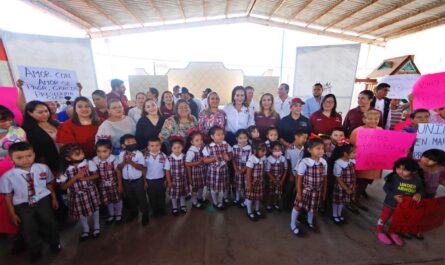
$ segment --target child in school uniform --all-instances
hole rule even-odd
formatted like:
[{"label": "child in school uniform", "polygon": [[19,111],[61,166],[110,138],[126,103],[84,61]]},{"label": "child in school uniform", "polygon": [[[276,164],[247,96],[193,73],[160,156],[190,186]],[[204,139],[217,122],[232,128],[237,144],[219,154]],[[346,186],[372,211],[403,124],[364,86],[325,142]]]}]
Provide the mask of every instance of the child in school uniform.
[{"label": "child in school uniform", "polygon": [[308,140],[305,152],[305,158],[302,159],[297,168],[297,179],[295,183],[296,185],[297,194],[291,216],[291,230],[294,235],[299,235],[300,231],[297,225],[298,216],[303,208],[307,213],[307,225],[310,230],[315,231],[314,216],[317,211],[320,201],[324,199],[326,194],[327,178],[327,162],[322,158],[324,154],[324,145],[322,140],[318,138]]},{"label": "child in school uniform", "polygon": [[187,166],[187,173],[189,181],[192,187],[192,207],[199,209],[204,209],[204,202],[203,191],[206,184],[206,165],[204,164],[202,151],[204,139],[202,133],[194,131],[188,137],[189,142],[190,146],[186,154],[185,163],[186,168]]},{"label": "child in school uniform", "polygon": [[228,188],[228,167],[227,163],[232,159],[232,148],[228,143],[224,141],[224,129],[219,126],[213,126],[209,131],[209,135],[211,139],[211,143],[209,144],[203,149],[204,161],[207,165],[207,173],[209,180],[209,186],[212,198],[214,208],[218,210],[222,210],[226,207],[219,198],[220,193],[227,196]]},{"label": "child in school uniform", "polygon": [[64,173],[58,181],[62,184],[62,190],[68,190],[68,205],[69,215],[75,219],[79,219],[82,227],[82,232],[78,241],[82,242],[88,239],[90,234],[90,228],[88,222],[89,217],[93,217],[93,238],[98,238],[100,235],[99,210],[100,203],[99,194],[95,182],[98,178],[97,169],[96,165],[91,161],[85,160],[85,155],[79,144],[66,144],[61,148],[60,153],[64,160]]},{"label": "child in school uniform", "polygon": [[147,194],[149,198],[150,205],[153,211],[153,215],[156,219],[156,217],[164,216],[166,213],[166,201],[165,194],[166,196],[165,177],[165,171],[170,168],[169,160],[167,155],[161,151],[161,146],[162,146],[160,138],[156,137],[148,140],[147,152],[145,154],[145,164],[147,168],[145,178],[148,185]]},{"label": "child in school uniform", "polygon": [[281,199],[282,189],[288,170],[288,165],[287,161],[283,155],[282,146],[277,140],[271,144],[271,153],[267,158],[265,171],[267,175],[269,184],[268,204],[266,208],[269,213],[273,208],[279,212],[281,209],[280,205]]},{"label": "child in school uniform", "polygon": [[247,128],[247,129],[249,136],[249,143],[252,144],[254,140],[255,141],[261,141],[260,134],[260,133],[256,125],[252,125]]},{"label": "child in school uniform", "polygon": [[324,148],[325,152],[324,157],[323,157],[326,161],[330,159],[331,156],[334,149],[333,148],[331,137],[328,135],[324,135],[324,134],[319,136],[322,140],[324,144]]},{"label": "child in school uniform", "polygon": [[[257,219],[264,217],[260,209],[260,203],[263,198],[264,194],[264,179],[266,156],[267,149],[265,144],[258,141],[254,141],[252,145],[252,153],[249,158],[246,164],[247,171],[246,172],[246,196],[245,203],[246,205],[248,218],[253,221],[259,220]],[[253,205],[255,202],[255,212],[253,209]]]},{"label": "child in school uniform", "polygon": [[244,201],[245,191],[245,185],[246,177],[245,179],[246,169],[246,163],[252,151],[251,146],[249,143],[248,132],[244,129],[240,129],[235,134],[237,142],[233,147],[233,156],[232,163],[235,173],[235,185],[236,193],[235,191],[236,196],[234,204],[241,208],[245,207]]},{"label": "child in school uniform", "polygon": [[124,194],[128,200],[128,215],[126,218],[127,223],[138,217],[138,208],[142,214],[142,218],[141,222],[143,227],[149,223],[149,211],[147,199],[145,191],[148,189],[148,182],[143,178],[146,172],[144,155],[141,152],[137,150],[137,145],[135,136],[130,134],[125,134],[120,138],[121,148],[122,150],[119,155],[118,160],[118,176],[124,191]]},{"label": "child in school uniform", "polygon": [[35,158],[34,150],[30,144],[22,142],[12,144],[9,148],[8,153],[15,167],[7,171],[0,179],[0,193],[5,195],[5,199],[11,222],[16,226],[20,226],[21,232],[30,251],[31,261],[35,261],[42,257],[42,245],[43,241],[40,235],[45,234],[50,245],[52,253],[58,253],[61,249],[57,223],[52,209],[57,209],[59,205],[52,185],[54,178],[50,170],[46,165],[34,162]]},{"label": "child in school uniform", "polygon": [[269,127],[266,132],[266,139],[265,143],[268,150],[268,155],[270,155],[271,142],[272,143],[276,141],[279,141],[279,137],[278,128],[273,126],[271,127]]},{"label": "child in school uniform", "polygon": [[403,196],[412,197],[414,202],[419,202],[422,198],[424,189],[423,182],[418,176],[419,172],[419,166],[417,162],[410,158],[401,158],[395,162],[393,172],[389,174],[385,177],[385,183],[383,188],[386,194],[383,209],[377,224],[377,237],[382,244],[389,245],[394,243],[399,246],[404,245],[398,234],[392,233],[388,236],[384,231],[385,224],[389,221],[397,206],[397,204],[403,202]]},{"label": "child in school uniform", "polygon": [[342,212],[345,205],[349,205],[352,201],[356,183],[355,172],[355,147],[344,140],[344,143],[337,143],[337,147],[333,151],[329,168],[330,173],[335,179],[335,183],[333,187],[332,208],[332,217],[335,224],[339,225],[345,222]]},{"label": "child in school uniform", "polygon": [[118,162],[117,157],[112,154],[112,144],[110,140],[106,139],[99,139],[95,145],[96,155],[92,160],[98,169],[99,179],[98,187],[102,204],[107,206],[108,214],[107,224],[112,224],[113,222],[119,225],[122,221],[122,211],[123,205],[121,197],[122,189],[121,182],[118,181],[117,168]]},{"label": "child in school uniform", "polygon": [[[182,152],[184,147],[184,143],[182,138],[174,138],[170,141],[171,145],[171,149],[172,153],[168,158],[170,166],[166,171],[167,186],[169,189],[169,193],[172,204],[172,214],[175,216],[179,214],[179,211],[184,214],[188,213],[187,212],[187,208],[185,203],[187,194],[189,193],[189,187],[188,178],[186,173],[185,160],[185,156]],[[180,210],[178,210],[178,199],[180,202]]]},{"label": "child in school uniform", "polygon": [[295,189],[296,169],[304,154],[304,145],[306,144],[308,137],[308,132],[304,130],[297,130],[294,134],[294,141],[292,145],[285,151],[285,157],[288,161],[288,172],[289,178],[286,178],[284,186],[285,188],[283,195],[283,206],[287,209],[291,209],[293,205],[294,195]]}]

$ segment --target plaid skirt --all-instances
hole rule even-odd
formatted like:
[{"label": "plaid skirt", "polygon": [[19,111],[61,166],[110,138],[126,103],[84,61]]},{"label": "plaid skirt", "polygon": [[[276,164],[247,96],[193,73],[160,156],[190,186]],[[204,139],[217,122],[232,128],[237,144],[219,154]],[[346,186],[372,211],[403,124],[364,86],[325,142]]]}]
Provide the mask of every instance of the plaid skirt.
[{"label": "plaid skirt", "polygon": [[207,169],[205,165],[199,165],[201,166],[196,166],[191,168],[193,190],[196,191],[199,189],[202,189],[207,185],[206,180],[206,173]]},{"label": "plaid skirt", "polygon": [[235,174],[235,180],[234,184],[237,191],[244,191],[245,189],[245,174]]},{"label": "plaid skirt", "polygon": [[91,216],[94,212],[99,210],[100,201],[98,191],[95,185],[90,185],[85,188],[81,190],[74,192],[70,192],[68,199],[69,215],[74,218],[78,219],[82,216]]},{"label": "plaid skirt", "polygon": [[[282,193],[282,186],[280,185],[275,184],[274,182],[269,179],[268,181],[269,185],[269,195],[275,198],[277,198],[281,197]],[[280,179],[277,180],[280,181]]]},{"label": "plaid skirt", "polygon": [[262,178],[259,179],[253,182],[252,186],[252,190],[250,192],[247,188],[246,191],[245,195],[246,199],[248,199],[254,201],[258,200],[262,200],[264,195],[264,183],[262,180]]},{"label": "plaid skirt", "polygon": [[188,182],[186,176],[182,176],[184,177],[176,178],[172,178],[172,185],[169,190],[169,194],[171,199],[179,199],[180,197],[184,197],[188,195],[189,191],[189,187]]},{"label": "plaid skirt", "polygon": [[228,177],[228,170],[227,165],[226,165],[218,167],[212,166],[208,167],[207,175],[209,179],[209,185],[208,185],[211,191],[220,192],[225,192],[228,188],[229,183],[228,182],[229,178]]},{"label": "plaid skirt", "polygon": [[332,200],[333,198],[333,203],[338,204],[342,204],[346,205],[351,203],[352,202],[353,194],[348,194],[337,182],[334,187]]},{"label": "plaid skirt", "polygon": [[120,201],[120,194],[118,193],[117,186],[117,182],[114,180],[110,180],[106,181],[102,180],[99,183],[98,187],[100,195],[101,203],[105,205],[112,203],[116,203]]},{"label": "plaid skirt", "polygon": [[297,202],[297,198],[295,198],[294,205],[295,210],[305,209],[306,211],[311,212],[309,211],[316,212],[320,203],[321,199],[321,190],[313,189],[303,188],[302,193],[302,200]]}]

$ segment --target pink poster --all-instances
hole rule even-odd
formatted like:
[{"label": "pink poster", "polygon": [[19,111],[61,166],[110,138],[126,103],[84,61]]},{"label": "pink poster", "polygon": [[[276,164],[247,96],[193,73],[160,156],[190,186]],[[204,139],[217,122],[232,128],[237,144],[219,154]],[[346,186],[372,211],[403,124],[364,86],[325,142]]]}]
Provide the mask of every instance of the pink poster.
[{"label": "pink poster", "polygon": [[16,123],[19,125],[22,125],[23,119],[22,113],[17,106],[17,104],[18,92],[16,87],[0,87],[0,96],[1,94],[0,101],[0,105],[2,105],[10,109],[14,114]]},{"label": "pink poster", "polygon": [[445,107],[445,72],[440,72],[442,73],[438,73],[423,75],[417,80],[413,87],[413,94],[414,98],[413,101],[413,105],[414,109],[424,108],[429,110],[431,109]]},{"label": "pink poster", "polygon": [[356,169],[360,170],[381,169],[393,169],[393,163],[399,158],[406,156],[409,150],[416,138],[416,134],[402,132],[374,129],[358,128],[357,141]]}]

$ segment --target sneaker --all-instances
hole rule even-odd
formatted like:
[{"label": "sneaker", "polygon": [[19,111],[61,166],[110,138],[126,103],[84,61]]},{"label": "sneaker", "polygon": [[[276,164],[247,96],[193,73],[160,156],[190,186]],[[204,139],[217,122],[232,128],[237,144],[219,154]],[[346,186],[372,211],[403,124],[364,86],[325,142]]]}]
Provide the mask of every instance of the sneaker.
[{"label": "sneaker", "polygon": [[386,235],[386,233],[381,232],[377,234],[377,237],[380,242],[386,245],[391,245],[393,243],[390,238]]},{"label": "sneaker", "polygon": [[397,234],[393,233],[390,234],[391,239],[395,244],[399,246],[403,246],[404,243]]}]

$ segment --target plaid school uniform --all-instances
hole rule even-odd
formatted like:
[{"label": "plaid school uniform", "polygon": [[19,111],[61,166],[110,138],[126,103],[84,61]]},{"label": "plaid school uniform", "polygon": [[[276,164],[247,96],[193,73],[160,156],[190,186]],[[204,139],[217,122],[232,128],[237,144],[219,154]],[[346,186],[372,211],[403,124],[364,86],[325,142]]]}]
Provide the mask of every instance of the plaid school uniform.
[{"label": "plaid school uniform", "polygon": [[[100,201],[98,191],[94,181],[90,180],[77,180],[68,189],[68,201],[69,215],[74,218],[78,219],[82,216],[91,216],[95,211],[99,210]],[[81,168],[88,168],[84,175],[86,177],[91,176],[97,169],[94,164],[90,163],[86,160],[85,160],[75,166],[71,165],[66,169],[64,176],[67,178],[67,181],[72,178],[78,173]]]},{"label": "plaid school uniform", "polygon": [[105,205],[112,203],[116,203],[120,201],[120,197],[119,193],[117,189],[117,175],[116,171],[117,163],[117,159],[114,155],[110,155],[110,157],[103,161],[98,158],[100,157],[94,157],[92,161],[94,162],[98,170],[99,177],[99,181],[98,186],[101,202]]},{"label": "plaid school uniform", "polygon": [[264,179],[265,165],[265,161],[264,157],[260,159],[255,156],[256,155],[251,155],[249,158],[248,163],[247,161],[246,166],[252,169],[252,190],[246,190],[246,198],[253,201],[260,200],[262,200],[264,195]]},{"label": "plaid school uniform", "polygon": [[[200,164],[202,165],[195,166],[191,168],[192,182],[193,189],[203,189],[207,184],[206,176],[207,168],[205,164]],[[190,162],[195,162],[201,159],[202,159],[203,155],[201,150],[194,146],[191,146],[188,151],[188,155],[192,156],[193,158]]]},{"label": "plaid school uniform", "polygon": [[171,154],[168,159],[170,163],[170,170],[171,174],[172,186],[169,190],[170,196],[173,199],[178,199],[181,197],[186,196],[189,192],[189,187],[187,179],[186,170],[184,163],[185,162],[185,158],[183,154],[177,157],[173,154]]},{"label": "plaid school uniform", "polygon": [[[238,144],[237,144],[233,146],[233,159],[236,163],[237,167],[237,169],[241,171],[245,166],[249,156],[251,153],[251,146],[247,145],[241,148]],[[235,174],[235,187],[237,191],[244,191],[245,189],[245,173],[240,173],[242,174]]]},{"label": "plaid school uniform", "polygon": [[323,186],[323,182],[326,177],[327,173],[326,166],[326,162],[323,158],[318,164],[315,161],[309,158],[306,158],[301,161],[299,166],[298,175],[300,175],[300,169],[305,166],[305,172],[303,176],[302,189],[302,200],[298,202],[297,197],[294,203],[296,210],[304,209],[308,211],[316,212],[318,208],[321,198],[321,194]]},{"label": "plaid school uniform", "polygon": [[[338,159],[335,163],[340,167],[341,167],[341,176],[340,177],[345,184],[349,187],[353,185],[355,178],[355,161],[353,160],[349,160],[351,161],[345,163],[342,168],[338,163]],[[343,189],[342,188],[336,180],[333,193],[333,203],[338,204],[342,204],[346,205],[351,203],[353,196],[353,194],[349,194]]]},{"label": "plaid school uniform", "polygon": [[210,157],[215,157],[218,159],[215,162],[208,164],[207,173],[209,180],[209,187],[211,191],[221,192],[225,192],[228,188],[228,169],[227,162],[224,160],[223,155],[231,152],[231,148],[229,144],[224,141],[220,144],[210,143],[204,151],[206,153],[203,155]]},{"label": "plaid school uniform", "polygon": [[[266,172],[270,172],[277,180],[279,183],[281,180],[281,178],[288,168],[287,162],[284,156],[280,156],[279,158],[276,158],[271,155],[267,158],[266,163]],[[270,178],[267,178],[269,183],[269,195],[275,198],[280,198],[282,193],[282,186],[277,184],[270,180]]]}]

